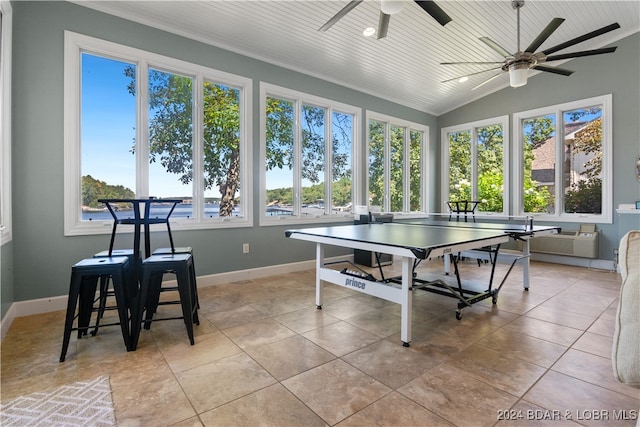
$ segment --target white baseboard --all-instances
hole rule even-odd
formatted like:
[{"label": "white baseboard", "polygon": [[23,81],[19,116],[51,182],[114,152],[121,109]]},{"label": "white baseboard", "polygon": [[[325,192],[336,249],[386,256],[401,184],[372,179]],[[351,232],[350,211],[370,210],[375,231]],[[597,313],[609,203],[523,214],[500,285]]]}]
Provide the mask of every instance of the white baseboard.
[{"label": "white baseboard", "polygon": [[[309,270],[315,268],[315,260],[310,260],[301,262],[271,266],[267,266],[258,268],[228,272],[204,276],[197,276],[198,287],[203,287],[215,285],[262,278],[299,271]],[[346,257],[340,257],[337,259],[343,259]]]},{"label": "white baseboard", "polygon": [[617,268],[612,260],[594,259],[557,255],[537,253],[531,253],[531,259],[537,261],[568,265],[569,265],[602,270],[608,270],[613,272],[617,270]]},{"label": "white baseboard", "polygon": [[[315,260],[241,270],[203,276],[198,276],[198,287],[204,287],[247,280],[257,279],[299,271],[309,270],[315,268]],[[68,295],[14,302],[0,322],[1,340],[4,338],[15,318],[25,316],[44,313],[53,311],[66,310]],[[590,268],[615,271],[614,261],[587,259],[544,254],[532,254],[531,259],[539,261],[571,265]],[[326,258],[327,262],[354,258],[350,256],[342,256],[334,258]]]},{"label": "white baseboard", "polygon": [[[315,260],[311,260],[300,262],[262,267],[251,269],[228,272],[197,277],[198,287],[203,287],[254,279],[258,279],[292,272],[308,270],[315,268]],[[15,318],[25,316],[67,309],[68,295],[54,297],[14,302],[0,322],[0,328],[1,332],[0,341],[4,338]],[[349,256],[336,258],[341,259],[349,258]],[[328,258],[327,261],[333,260]]]},{"label": "white baseboard", "polygon": [[13,305],[12,303],[4,317],[1,321],[0,324],[0,341],[3,339],[16,316],[15,314],[15,310],[14,303]]}]

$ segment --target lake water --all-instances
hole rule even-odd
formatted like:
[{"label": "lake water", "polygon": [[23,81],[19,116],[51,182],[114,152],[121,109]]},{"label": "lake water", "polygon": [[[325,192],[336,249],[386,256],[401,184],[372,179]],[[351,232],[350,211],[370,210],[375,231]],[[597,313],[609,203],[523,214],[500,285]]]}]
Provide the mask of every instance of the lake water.
[{"label": "lake water", "polygon": [[[171,219],[182,218],[189,218],[193,217],[193,206],[190,204],[178,204],[171,215]],[[82,221],[89,221],[112,220],[113,216],[106,210],[105,211],[89,212],[82,212]],[[152,205],[150,214],[152,218],[157,217],[166,217],[170,210],[170,206],[156,205]],[[205,217],[211,218],[215,218],[219,217],[219,204],[206,203],[204,207]],[[291,215],[291,209],[276,209],[272,208],[267,210],[267,216],[278,215]],[[132,209],[120,210],[116,211],[118,218],[133,218],[134,214]],[[240,209],[234,208],[234,216],[240,216]]]},{"label": "lake water", "polygon": [[[188,218],[193,217],[193,206],[190,204],[178,204],[171,215],[171,219],[180,218]],[[82,212],[82,220],[88,221],[95,220],[112,220],[113,218],[109,211],[105,210],[106,211],[90,212]],[[170,210],[171,206],[153,205],[150,212],[150,216],[153,218],[158,217],[162,218],[167,216]],[[219,217],[219,204],[205,204],[204,211],[206,217]],[[116,211],[117,218],[133,218],[134,214],[133,209],[123,209]],[[240,215],[240,211],[234,208],[234,216]]]}]

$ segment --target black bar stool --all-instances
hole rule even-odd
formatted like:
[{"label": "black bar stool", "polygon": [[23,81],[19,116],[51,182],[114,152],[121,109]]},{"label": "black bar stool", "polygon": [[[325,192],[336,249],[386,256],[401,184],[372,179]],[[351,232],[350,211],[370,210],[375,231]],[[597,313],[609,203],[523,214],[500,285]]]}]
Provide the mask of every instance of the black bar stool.
[{"label": "black bar stool", "polygon": [[[191,247],[166,247],[164,248],[159,248],[153,251],[152,255],[182,254],[188,254],[192,255],[192,270],[191,268],[192,277],[191,278],[193,287],[192,292],[195,298],[195,303],[198,310],[200,307],[197,289],[197,284],[195,272],[195,262],[193,259],[193,251]],[[176,291],[177,287],[161,287],[159,292]],[[159,305],[170,304],[175,304],[179,302],[177,301],[159,302],[159,299],[155,306]]]},{"label": "black bar stool", "polygon": [[[129,278],[131,277],[129,259],[125,257],[108,257],[104,258],[92,258],[84,259],[72,266],[72,270],[66,316],[60,363],[65,359],[72,331],[78,331],[78,340],[88,331],[98,280],[102,277],[111,277],[119,315],[119,323],[110,324],[105,326],[120,325],[126,349],[131,351],[129,327],[128,300],[125,289],[129,286]],[[74,321],[77,317],[77,327],[73,327]],[[76,315],[76,306],[79,310]]]},{"label": "black bar stool", "polygon": [[[133,319],[131,331],[132,342],[132,350],[136,349],[142,323],[143,313],[145,313],[144,325],[146,330],[150,328],[151,321],[179,319],[183,318],[191,345],[194,345],[193,330],[193,324],[199,325],[199,321],[193,291],[194,286],[192,282],[193,260],[191,254],[168,254],[166,255],[153,255],[142,262],[142,277],[140,288],[139,303]],[[156,303],[164,274],[168,273],[175,274],[182,310],[182,316],[168,318],[152,319],[157,307]]]},{"label": "black bar stool", "polygon": [[[97,316],[95,325],[91,335],[95,336],[99,327],[100,320],[102,319],[105,311],[110,310],[117,309],[117,304],[114,306],[107,306],[107,298],[110,296],[115,296],[113,289],[109,289],[109,276],[103,276],[100,279],[99,294],[98,301],[99,303],[97,308],[92,308],[92,311],[97,311],[98,315]],[[129,263],[130,267],[133,266],[135,253],[133,249],[114,249],[110,250],[105,250],[95,254],[94,258],[116,257],[125,256],[129,259]],[[135,277],[133,276],[134,272],[134,268],[129,268],[130,276],[129,282],[130,286],[125,290],[128,300],[131,301],[133,296],[137,293],[137,289]],[[135,289],[129,288],[131,287],[135,287]]]}]

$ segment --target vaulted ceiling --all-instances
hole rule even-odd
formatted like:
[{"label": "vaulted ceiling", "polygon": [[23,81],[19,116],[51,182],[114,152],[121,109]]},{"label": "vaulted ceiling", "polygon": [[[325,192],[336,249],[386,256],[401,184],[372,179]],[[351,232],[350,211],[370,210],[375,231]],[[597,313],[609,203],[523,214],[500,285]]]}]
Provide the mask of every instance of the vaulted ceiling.
[{"label": "vaulted ceiling", "polygon": [[[503,61],[503,57],[478,38],[488,37],[509,52],[515,53],[517,49],[517,13],[508,0],[456,1],[436,0],[436,4],[453,20],[443,27],[412,1],[405,1],[403,10],[391,16],[386,38],[366,37],[361,33],[367,27],[378,27],[381,3],[377,0],[365,0],[326,31],[318,31],[321,26],[348,4],[350,0],[194,1],[94,1],[78,0],[78,4],[187,37],[349,87],[436,115],[444,113],[509,85],[509,75],[505,73],[476,89],[471,89],[500,71],[480,72],[462,84],[453,78],[495,67],[469,64],[445,66],[440,62],[468,62]],[[564,42],[616,22],[622,27],[556,53],[566,53],[603,47],[640,30],[640,1],[609,1],[527,0],[521,11],[521,49],[526,48],[555,17],[566,19],[541,46],[541,50]],[[548,64],[581,72],[564,60]],[[554,78],[567,79],[571,77],[554,74]],[[529,70],[530,78],[540,71]]]}]

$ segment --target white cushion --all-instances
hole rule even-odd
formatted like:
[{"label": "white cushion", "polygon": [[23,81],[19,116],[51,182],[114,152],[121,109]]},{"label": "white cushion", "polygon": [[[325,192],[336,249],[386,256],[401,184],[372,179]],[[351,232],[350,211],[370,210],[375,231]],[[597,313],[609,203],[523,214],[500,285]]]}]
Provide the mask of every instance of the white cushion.
[{"label": "white cushion", "polygon": [[615,376],[618,380],[630,386],[640,388],[640,230],[628,232],[621,240],[619,250],[619,263],[622,279],[619,300],[615,322],[615,329],[612,350],[612,364]]}]

